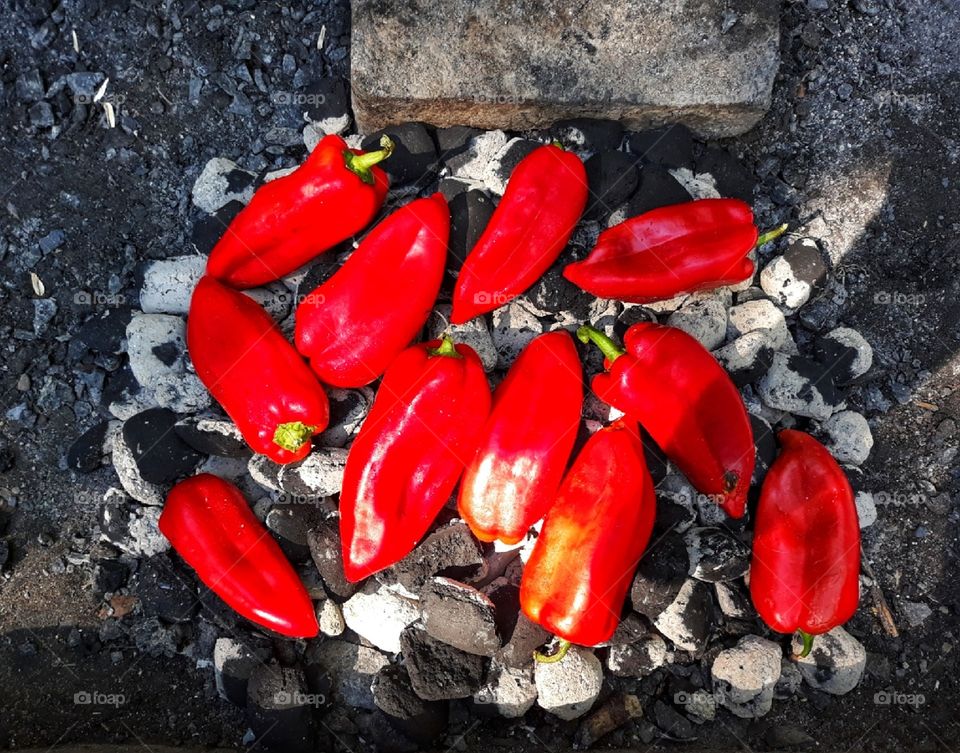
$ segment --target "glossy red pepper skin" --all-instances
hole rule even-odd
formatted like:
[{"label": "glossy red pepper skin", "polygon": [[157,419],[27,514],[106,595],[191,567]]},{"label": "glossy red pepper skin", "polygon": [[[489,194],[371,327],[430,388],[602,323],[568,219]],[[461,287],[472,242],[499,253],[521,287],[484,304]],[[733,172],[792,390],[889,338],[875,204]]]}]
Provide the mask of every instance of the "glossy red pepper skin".
[{"label": "glossy red pepper skin", "polygon": [[160,530],[180,556],[194,569],[203,583],[239,614],[264,627],[289,637],[310,638],[318,634],[318,623],[312,602],[304,586],[276,542],[255,516],[243,495],[236,486],[212,474],[200,474],[177,484],[169,493],[158,523]]},{"label": "glossy red pepper skin", "polygon": [[329,417],[328,400],[319,381],[269,316],[254,300],[208,276],[203,276],[193,293],[187,324],[187,346],[196,372],[199,378],[236,424],[245,440],[255,452],[266,455],[279,464],[303,459],[310,452],[310,437],[326,428]]},{"label": "glossy red pepper skin", "polygon": [[582,328],[578,333],[584,342],[591,340],[600,345],[607,359],[608,371],[593,377],[592,387],[599,398],[638,421],[699,492],[711,496],[731,518],[743,517],[755,460],[755,449],[749,417],[739,393],[726,372],[696,339],[679,329],[642,321],[627,329],[624,340],[625,353],[591,327]]},{"label": "glossy red pepper skin", "polygon": [[510,176],[503,196],[483,233],[467,257],[459,274],[454,293],[451,322],[461,323],[502,306],[534,284],[558,257],[565,246],[584,210],[588,194],[585,168],[578,156],[555,145],[545,145],[534,150],[519,163]]},{"label": "glossy red pepper skin", "polygon": [[258,189],[247,206],[237,215],[211,253],[207,265],[207,273],[236,288],[256,287],[278,279],[310,261],[314,257],[362,230],[374,217],[385,199],[389,181],[383,170],[372,165],[392,152],[392,142],[381,151],[366,153],[350,149],[341,137],[329,134],[320,141],[304,163],[292,173],[265,184]]},{"label": "glossy red pepper skin", "polygon": [[399,561],[412,550],[449,499],[467,461],[475,454],[479,433],[490,411],[490,390],[478,355],[468,346],[445,339],[412,346],[399,355],[386,371],[372,407],[349,452],[340,497],[340,520],[345,576],[355,583]]},{"label": "glossy red pepper skin", "polygon": [[437,193],[432,196],[411,202],[393,213],[371,231],[339,270],[328,280],[306,296],[297,309],[295,339],[298,350],[310,360],[311,367],[324,383],[339,387],[360,387],[377,379],[399,353],[411,343],[426,322],[443,280],[451,215],[444,197]]},{"label": "glossy red pepper skin", "polygon": [[853,491],[845,474],[826,448],[810,435],[796,430],[783,430],[778,436],[782,450],[764,479],[755,521],[750,582],[752,600],[763,621],[774,630],[789,634],[798,629],[809,636],[824,633],[850,619],[856,611],[859,599],[860,531]]},{"label": "glossy red pepper skin", "polygon": [[758,233],[750,206],[737,199],[704,199],[654,209],[603,231],[594,247],[584,260],[567,265],[563,272],[565,278],[582,289],[597,296],[631,302],[644,303],[671,298],[680,294],[714,288],[743,281],[754,273],[755,264],[747,255],[758,243]]},{"label": "glossy red pepper skin", "polygon": [[642,444],[634,422],[622,419],[602,429],[591,436],[573,463],[546,518],[522,576],[520,598],[523,611],[530,619],[566,641],[589,646],[608,640],[617,628],[626,595],[653,528],[656,502],[653,482],[645,463]]},{"label": "glossy red pepper skin", "polygon": [[560,330],[540,335],[526,346],[494,393],[492,412],[482,432],[477,453],[467,468],[460,486],[458,505],[460,513],[476,537],[483,541],[499,540],[509,544],[520,542],[534,523],[543,517],[555,497],[575,442],[582,410],[583,392],[582,369],[574,341],[566,331]]}]

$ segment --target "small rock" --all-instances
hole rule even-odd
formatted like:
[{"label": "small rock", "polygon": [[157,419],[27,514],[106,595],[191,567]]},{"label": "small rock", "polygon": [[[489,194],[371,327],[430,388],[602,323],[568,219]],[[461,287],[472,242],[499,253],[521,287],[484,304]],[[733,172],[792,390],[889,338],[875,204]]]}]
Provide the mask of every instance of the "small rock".
[{"label": "small rock", "polygon": [[127,327],[127,349],[133,374],[139,384],[152,398],[156,404],[179,413],[191,413],[206,409],[211,403],[211,397],[197,376],[188,366],[184,319],[175,316],[159,314],[138,314],[133,317]]},{"label": "small rock", "polygon": [[687,651],[696,652],[705,647],[710,632],[713,608],[712,597],[712,588],[707,584],[695,579],[688,578],[680,589],[674,601],[663,610],[654,621],[654,625],[659,632],[673,642],[677,647]]},{"label": "small rock", "polygon": [[860,528],[864,529],[874,524],[878,518],[876,505],[873,494],[861,491],[856,493],[855,498],[855,502],[857,510]]},{"label": "small rock", "polygon": [[176,413],[164,408],[152,408],[137,414],[124,422],[122,429],[122,440],[129,448],[137,465],[140,477],[151,484],[165,484],[190,474],[202,460],[202,456],[181,439],[174,429],[177,419]]},{"label": "small rock", "polygon": [[847,409],[834,414],[823,423],[822,427],[830,439],[826,443],[827,448],[839,462],[858,466],[866,462],[873,445],[873,438],[868,422],[862,414]]},{"label": "small rock", "polygon": [[714,693],[721,704],[735,715],[744,718],[755,718],[765,715],[772,707],[774,689],[780,676],[782,653],[780,646],[774,642],[751,635],[743,638],[732,648],[720,652],[714,660],[711,669]]},{"label": "small rock", "polygon": [[324,599],[318,611],[318,621],[321,633],[326,636],[331,637],[337,637],[341,635],[347,627],[340,606],[335,602],[330,599]]},{"label": "small rock", "polygon": [[42,100],[44,95],[44,88],[39,69],[33,68],[22,73],[16,78],[15,87],[16,94],[20,101],[24,103],[30,103]]},{"label": "small rock", "polygon": [[535,668],[535,682],[538,695],[537,700],[538,705],[549,713],[565,720],[575,719],[585,714],[592,706],[598,697],[603,683],[603,672],[601,663],[591,650],[572,644],[563,659],[553,663],[536,663]]},{"label": "small rock", "polygon": [[796,348],[782,312],[770,301],[766,299],[759,299],[737,304],[730,309],[727,330],[727,340],[732,340],[755,330],[767,331],[770,339],[770,346],[776,350],[792,353],[796,353]]},{"label": "small rock", "polygon": [[384,585],[371,580],[366,583],[363,588],[347,600],[342,607],[343,617],[349,628],[378,648],[389,653],[398,653],[401,649],[401,635],[406,627],[419,618],[419,610],[415,602],[392,591]]},{"label": "small rock", "polygon": [[585,165],[589,194],[583,219],[589,221],[603,220],[606,216],[630,197],[637,188],[640,179],[635,157],[619,151],[604,151],[596,153],[586,160]]},{"label": "small rock", "polygon": [[485,317],[476,317],[465,323],[453,325],[448,322],[452,308],[449,304],[439,304],[432,311],[427,323],[427,339],[437,339],[443,334],[447,334],[457,343],[462,343],[470,346],[475,350],[480,359],[485,371],[489,372],[496,368],[499,357],[498,351],[490,332]]},{"label": "small rock", "polygon": [[771,366],[758,385],[760,397],[767,406],[799,415],[823,421],[845,406],[827,369],[818,363],[802,357],[777,352],[774,356]]},{"label": "small rock", "polygon": [[426,184],[436,169],[438,162],[437,148],[431,135],[423,123],[409,122],[387,128],[369,135],[362,142],[362,148],[365,152],[380,149],[379,143],[381,136],[387,134],[393,141],[395,146],[393,154],[380,165],[389,176],[392,185],[399,186],[413,183]]},{"label": "small rock", "polygon": [[57,312],[57,305],[55,300],[51,298],[46,298],[42,299],[35,299],[32,301],[34,309],[33,324],[33,334],[39,337],[43,336],[49,328],[50,323]]},{"label": "small rock", "polygon": [[194,184],[191,193],[193,204],[208,214],[213,214],[231,201],[239,201],[246,205],[254,194],[256,174],[241,169],[231,160],[224,158],[212,158],[206,164]]},{"label": "small rock", "polygon": [[642,678],[651,674],[665,664],[667,659],[667,647],[662,637],[656,634],[651,634],[637,642],[623,645],[613,645],[608,650],[606,666],[612,674],[622,677]]},{"label": "small rock", "polygon": [[100,467],[103,458],[107,451],[106,445],[107,433],[110,423],[103,420],[86,431],[71,444],[66,455],[67,466],[72,470],[82,473],[89,473]]},{"label": "small rock", "polygon": [[929,605],[919,602],[903,601],[900,606],[900,610],[906,618],[908,624],[912,627],[918,627],[924,623],[933,613]]},{"label": "small rock", "polygon": [[252,453],[236,425],[229,420],[204,416],[189,416],[178,421],[173,428],[177,436],[198,453],[220,457],[248,459]]},{"label": "small rock", "polygon": [[403,631],[400,640],[404,663],[409,673],[411,684],[417,695],[426,700],[439,700],[469,697],[479,690],[483,675],[482,657],[460,651],[431,637],[420,623],[414,623]]},{"label": "small rock", "polygon": [[492,315],[493,326],[492,339],[498,353],[498,364],[500,368],[505,369],[509,367],[528,343],[543,332],[543,327],[540,321],[516,300],[495,310]]},{"label": "small rock", "polygon": [[677,168],[669,170],[671,174],[694,200],[720,198],[720,194],[716,186],[713,176],[706,173],[698,173],[688,168]]},{"label": "small rock", "polygon": [[462,572],[480,568],[483,564],[482,553],[477,542],[473,537],[464,521],[456,520],[430,533],[408,556],[382,573],[382,580],[389,583],[411,598],[417,598],[428,579],[433,576],[452,569]]},{"label": "small rock", "polygon": [[333,701],[353,707],[372,710],[376,707],[371,689],[371,685],[377,673],[389,664],[387,656],[374,649],[338,640],[328,640],[312,645],[307,656],[307,663],[319,665],[332,680]]},{"label": "small rock", "polygon": [[520,668],[505,666],[494,659],[491,663],[484,683],[473,696],[474,703],[478,706],[493,706],[501,717],[512,719],[521,717],[536,703],[537,689],[534,680],[534,672],[532,667]]},{"label": "small rock", "polygon": [[716,299],[706,299],[685,303],[668,317],[667,324],[682,330],[696,339],[708,350],[713,350],[723,343],[727,328],[727,307],[720,301]]},{"label": "small rock", "polygon": [[142,270],[143,282],[140,291],[140,307],[147,314],[167,314],[186,315],[189,310],[190,299],[198,281],[204,275],[207,259],[200,255],[186,255],[148,262]]},{"label": "small rock", "polygon": [[422,621],[425,629],[432,637],[468,653],[492,657],[502,647],[496,629],[494,605],[490,599],[475,588],[448,578],[434,577],[429,580],[420,595]]},{"label": "small rock", "polygon": [[831,367],[835,381],[839,384],[846,384],[865,374],[871,367],[873,360],[873,351],[871,346],[859,332],[847,327],[838,327],[816,341],[814,345],[814,352],[817,360]]},{"label": "small rock", "polygon": [[652,620],[657,618],[677,597],[686,580],[685,576],[690,566],[686,545],[682,536],[675,532],[671,531],[656,540],[640,561],[631,589],[631,602],[634,610]]},{"label": "small rock", "polygon": [[720,528],[691,528],[686,532],[685,537],[690,564],[688,573],[691,577],[710,583],[731,581],[743,577],[750,568],[751,548]]},{"label": "small rock", "polygon": [[291,667],[282,667],[276,664],[259,664],[253,670],[248,679],[247,721],[255,736],[258,748],[287,753],[308,753],[314,750],[314,736],[311,718],[314,708],[310,702],[314,697],[309,694],[303,673],[298,669]]},{"label": "small rock", "polygon": [[[828,633],[816,636],[811,653],[806,657],[797,659],[796,663],[807,684],[816,689],[835,695],[843,695],[854,689],[859,683],[866,665],[866,652],[861,643],[841,627],[836,627]],[[794,652],[799,654],[800,646],[798,636],[794,643]]]},{"label": "small rock", "polygon": [[713,354],[720,364],[726,369],[735,385],[741,387],[756,382],[768,371],[772,363],[775,350],[770,332],[766,330],[756,330],[742,335],[726,345],[714,351]]},{"label": "small rock", "polygon": [[317,524],[307,532],[307,543],[314,563],[328,591],[340,599],[348,599],[355,594],[360,586],[347,580],[344,574],[341,543],[338,526],[335,520],[329,520]]},{"label": "small rock", "polygon": [[221,637],[216,640],[213,653],[216,687],[220,697],[240,707],[245,707],[247,697],[248,681],[255,668],[266,663],[269,656],[269,650],[254,650],[232,637]]}]

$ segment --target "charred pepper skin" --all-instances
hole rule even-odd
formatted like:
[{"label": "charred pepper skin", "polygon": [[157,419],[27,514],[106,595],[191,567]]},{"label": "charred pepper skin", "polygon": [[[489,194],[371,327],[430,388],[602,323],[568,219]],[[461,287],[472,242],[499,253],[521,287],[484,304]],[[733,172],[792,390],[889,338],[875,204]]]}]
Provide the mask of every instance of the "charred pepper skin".
[{"label": "charred pepper skin", "polygon": [[298,350],[309,359],[312,369],[324,383],[338,387],[361,387],[381,376],[396,356],[414,340],[426,321],[440,289],[444,274],[450,223],[449,209],[443,195],[437,194],[411,202],[393,213],[371,231],[339,270],[328,280],[306,296],[297,309],[295,339]]},{"label": "charred pepper skin", "polygon": [[187,322],[187,347],[198,377],[237,425],[245,440],[255,452],[266,455],[278,463],[288,463],[305,458],[311,448],[310,437],[326,428],[329,417],[328,401],[321,384],[266,312],[245,294],[227,287],[212,277],[204,276],[194,290]]},{"label": "charred pepper skin", "polygon": [[704,199],[654,209],[603,231],[594,247],[584,260],[567,265],[563,272],[564,278],[595,296],[637,303],[645,303],[672,298],[680,294],[710,289],[743,281],[753,274],[756,264],[746,255],[755,247],[771,240],[786,230],[785,225],[760,237],[749,205],[737,199]]},{"label": "charred pepper skin", "polygon": [[534,284],[556,260],[566,244],[584,210],[588,194],[585,168],[579,157],[553,144],[536,148],[519,163],[510,176],[503,196],[483,233],[465,260],[455,287],[451,323],[461,323],[502,306]]},{"label": "charred pepper skin", "polygon": [[755,463],[755,449],[749,417],[738,391],[726,372],[696,339],[679,329],[642,321],[630,327],[624,337],[624,351],[593,327],[581,327],[577,336],[584,342],[592,341],[600,347],[606,358],[607,372],[593,377],[592,387],[599,398],[638,421],[699,492],[711,496],[730,517],[740,518],[744,515],[747,495]]},{"label": "charred pepper skin", "polygon": [[321,140],[303,164],[292,173],[265,184],[258,189],[247,206],[237,215],[211,253],[206,272],[232,287],[241,289],[259,286],[274,281],[307,263],[316,256],[357,233],[372,221],[384,201],[389,185],[387,174],[375,165],[390,155],[394,146],[388,138],[381,142],[382,150],[366,153],[351,149],[341,137],[329,134]]},{"label": "charred pepper skin", "polygon": [[521,541],[534,523],[543,517],[555,497],[575,442],[582,410],[583,394],[582,369],[573,339],[565,330],[540,335],[527,345],[495,391],[491,414],[482,432],[477,454],[467,468],[460,486],[458,505],[462,517],[481,541],[499,540],[510,545]]},{"label": "charred pepper skin", "polygon": [[750,577],[750,590],[753,603],[764,622],[775,631],[785,633],[800,632],[804,642],[804,655],[809,652],[813,636],[824,633],[848,621],[856,611],[859,599],[860,530],[853,492],[846,475],[826,448],[809,434],[794,430],[782,430],[778,436],[782,450],[764,479],[756,516]]},{"label": "charred pepper skin", "polygon": [[355,583],[392,565],[412,551],[450,497],[467,461],[475,454],[479,435],[490,409],[490,391],[479,357],[470,347],[443,339],[409,347],[388,367],[372,407],[348,454],[340,498],[340,523],[345,576]]},{"label": "charred pepper skin", "polygon": [[201,474],[178,483],[170,492],[158,522],[160,530],[180,556],[195,570],[202,582],[232,608],[247,619],[285,636],[297,638],[315,638],[319,630],[313,603],[301,581],[276,542],[255,516],[243,495],[236,486],[212,474]]},{"label": "charred pepper skin", "polygon": [[653,529],[656,501],[653,482],[645,463],[642,444],[634,422],[622,419],[602,429],[591,436],[573,463],[546,518],[522,577],[520,598],[523,611],[532,620],[567,642],[590,646],[610,639],[618,625],[626,595]]}]

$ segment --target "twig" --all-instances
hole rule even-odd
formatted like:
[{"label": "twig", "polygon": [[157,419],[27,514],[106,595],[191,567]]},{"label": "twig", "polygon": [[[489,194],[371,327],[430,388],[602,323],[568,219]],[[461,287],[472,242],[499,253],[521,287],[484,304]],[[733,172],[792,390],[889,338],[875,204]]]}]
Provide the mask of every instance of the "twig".
[{"label": "twig", "polygon": [[861,557],[861,564],[863,572],[870,578],[872,584],[870,589],[871,597],[873,601],[875,611],[886,634],[890,637],[894,638],[899,637],[899,632],[894,620],[893,615],[884,596],[882,591],[879,586],[877,578],[872,568],[866,558]]}]

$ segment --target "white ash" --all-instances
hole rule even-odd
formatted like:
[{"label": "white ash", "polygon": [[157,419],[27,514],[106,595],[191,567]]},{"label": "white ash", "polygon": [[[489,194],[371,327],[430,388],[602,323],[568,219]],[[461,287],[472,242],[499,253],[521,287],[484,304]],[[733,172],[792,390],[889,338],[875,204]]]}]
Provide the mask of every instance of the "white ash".
[{"label": "white ash", "polygon": [[535,681],[538,694],[537,701],[538,705],[549,713],[562,719],[569,720],[580,717],[590,709],[598,697],[603,683],[603,670],[600,662],[591,650],[572,644],[563,659],[553,663],[535,663]]},{"label": "white ash", "polygon": [[769,332],[772,345],[776,350],[795,355],[798,351],[783,314],[770,300],[760,299],[734,305],[729,311],[727,334],[727,339],[732,340],[754,330],[765,330]]},{"label": "white ash", "polygon": [[372,579],[366,583],[363,589],[355,594],[342,605],[343,618],[349,628],[378,648],[391,653],[398,653],[400,649],[400,635],[406,627],[419,619],[420,611],[416,602],[398,594]]},{"label": "white ash", "polygon": [[860,528],[864,529],[871,526],[877,521],[878,515],[874,496],[869,492],[861,491],[856,493],[855,498],[855,502],[857,510]]},{"label": "white ash", "polygon": [[[239,168],[237,164],[226,158],[219,157],[209,159],[194,184],[191,192],[193,204],[206,213],[213,214],[230,202],[236,200],[245,204],[249,202],[254,192],[255,184],[255,175]],[[247,184],[241,191],[231,190],[228,175],[240,173],[248,176]]]},{"label": "white ash", "polygon": [[828,436],[826,444],[832,455],[841,463],[847,463],[858,466],[863,464],[867,459],[873,446],[873,436],[869,425],[866,419],[862,414],[849,410],[844,410],[834,414],[822,424],[822,428]]},{"label": "white ash", "polygon": [[532,667],[515,668],[506,666],[493,659],[487,672],[485,683],[481,687],[473,696],[473,702],[480,706],[493,706],[502,718],[520,718],[535,704],[538,696],[537,686],[534,681],[534,671]]},{"label": "white ash", "polygon": [[453,307],[448,304],[441,304],[434,308],[427,322],[427,340],[438,339],[443,334],[447,334],[457,343],[463,343],[473,348],[477,353],[486,372],[494,371],[500,358],[486,321],[486,317],[480,316],[461,324],[450,324],[450,315]]},{"label": "white ash", "polygon": [[696,339],[708,350],[713,350],[722,344],[725,338],[727,327],[727,309],[721,301],[716,299],[707,299],[684,303],[681,307],[671,314],[667,320],[668,325],[680,329]]},{"label": "white ash", "polygon": [[190,300],[195,286],[205,272],[207,257],[199,255],[185,255],[150,262],[143,268],[143,283],[141,287],[139,298],[142,311],[149,314],[163,314],[186,315],[189,310]]},{"label": "white ash", "polygon": [[[836,627],[827,633],[815,636],[812,650],[807,657],[797,659],[797,665],[807,684],[816,689],[835,695],[843,695],[854,689],[859,683],[866,665],[866,652],[862,644],[842,627]],[[801,646],[799,637],[795,637],[793,645],[794,653],[799,653]]]},{"label": "white ash", "polygon": [[743,638],[734,647],[720,652],[714,660],[711,669],[714,691],[720,703],[735,715],[744,718],[753,718],[763,716],[771,710],[775,686],[780,677],[782,651],[778,644],[751,634]]}]

